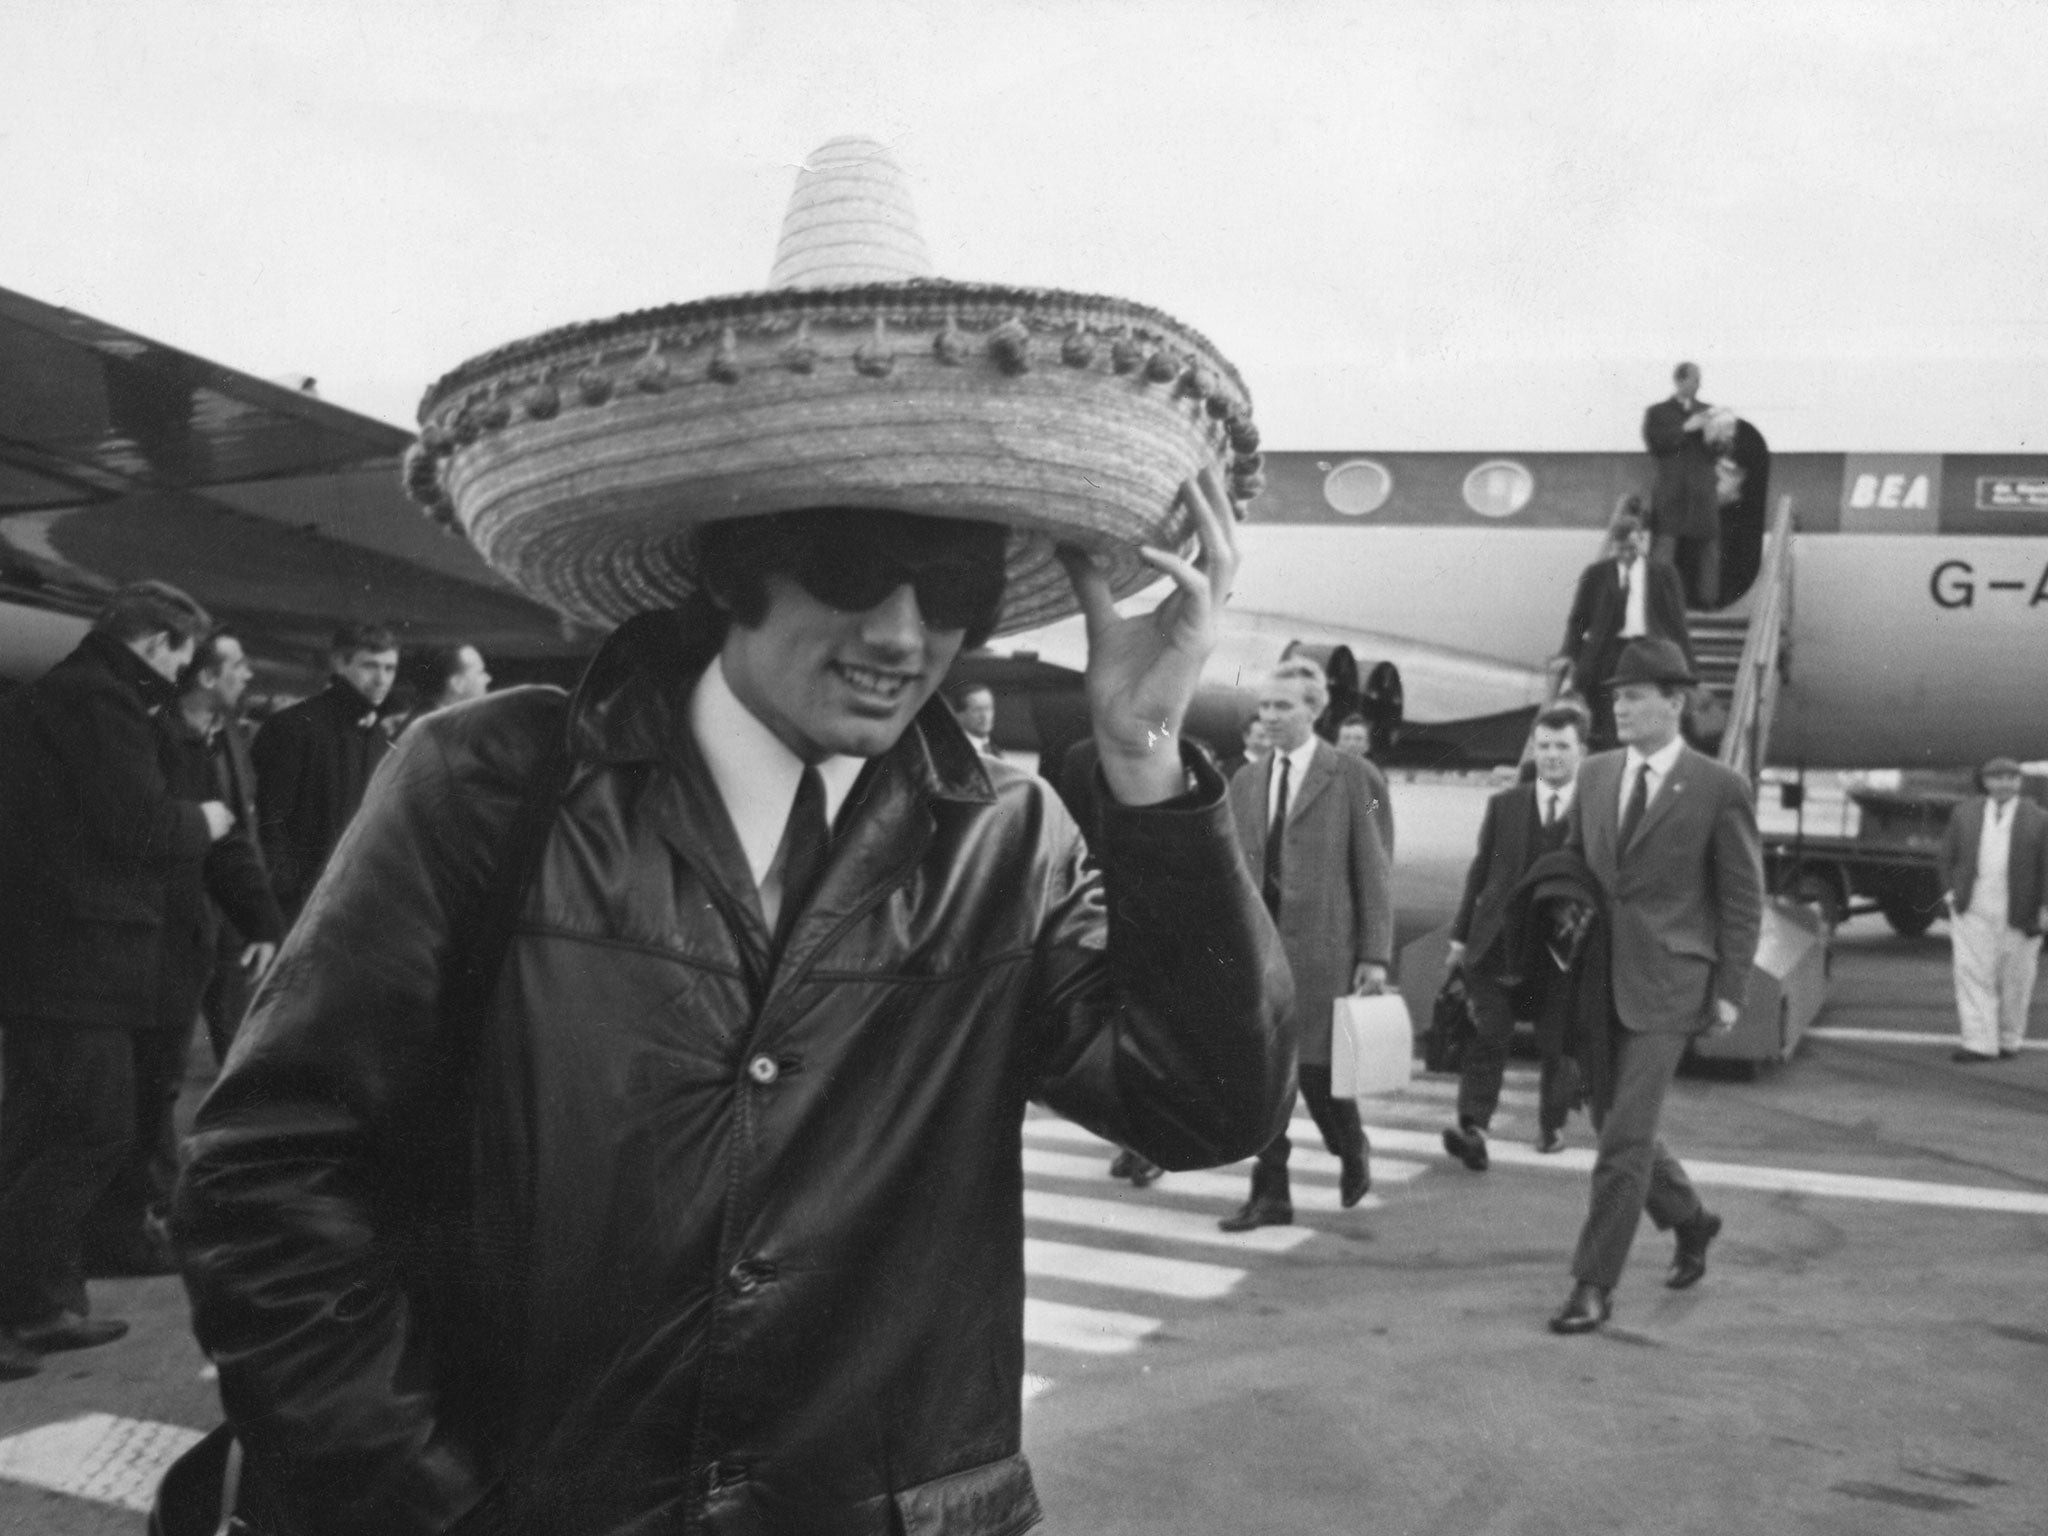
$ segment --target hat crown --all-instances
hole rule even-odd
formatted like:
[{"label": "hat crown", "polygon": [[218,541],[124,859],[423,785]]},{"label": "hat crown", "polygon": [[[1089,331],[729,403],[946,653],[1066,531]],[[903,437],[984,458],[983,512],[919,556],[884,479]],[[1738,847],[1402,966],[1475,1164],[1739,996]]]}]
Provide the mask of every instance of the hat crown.
[{"label": "hat crown", "polygon": [[770,278],[772,289],[809,288],[927,279],[936,273],[920,232],[906,174],[882,144],[863,136],[833,138],[813,152],[799,173],[788,204]]}]

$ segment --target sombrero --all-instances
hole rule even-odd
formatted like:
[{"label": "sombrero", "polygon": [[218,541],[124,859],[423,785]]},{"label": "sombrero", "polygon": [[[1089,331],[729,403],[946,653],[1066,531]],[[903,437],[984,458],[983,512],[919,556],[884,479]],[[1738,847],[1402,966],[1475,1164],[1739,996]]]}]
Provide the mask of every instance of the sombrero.
[{"label": "sombrero", "polygon": [[1077,610],[1053,546],[1070,542],[1098,555],[1119,598],[1159,579],[1137,547],[1187,548],[1195,535],[1176,493],[1184,480],[1213,464],[1240,503],[1263,486],[1249,394],[1238,373],[1201,334],[1158,311],[1112,297],[933,278],[900,170],[877,143],[837,138],[813,155],[797,178],[769,290],[687,303],[559,329],[507,345],[464,364],[427,390],[405,476],[411,494],[520,588],[572,618],[605,629],[640,611],[676,606],[694,585],[690,529],[713,520],[814,507],[859,507],[995,521],[1008,527],[1008,583],[997,634],[1038,627]]}]

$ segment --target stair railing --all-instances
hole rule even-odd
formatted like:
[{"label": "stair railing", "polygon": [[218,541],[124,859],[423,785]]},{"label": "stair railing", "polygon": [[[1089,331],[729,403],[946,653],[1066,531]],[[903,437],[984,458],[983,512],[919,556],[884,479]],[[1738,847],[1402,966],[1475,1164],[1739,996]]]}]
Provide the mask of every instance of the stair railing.
[{"label": "stair railing", "polygon": [[1767,537],[1756,607],[1752,612],[1742,655],[1737,669],[1727,725],[1720,746],[1719,761],[1743,774],[1755,788],[1766,758],[1772,721],[1786,669],[1785,636],[1789,625],[1793,507],[1790,495],[1780,497]]}]

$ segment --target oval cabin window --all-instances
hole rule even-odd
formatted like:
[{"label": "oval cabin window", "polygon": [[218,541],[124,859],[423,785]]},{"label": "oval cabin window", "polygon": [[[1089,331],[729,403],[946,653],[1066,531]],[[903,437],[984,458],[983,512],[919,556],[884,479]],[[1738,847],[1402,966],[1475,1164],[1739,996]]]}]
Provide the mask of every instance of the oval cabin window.
[{"label": "oval cabin window", "polygon": [[1391,494],[1391,477],[1384,467],[1370,460],[1356,459],[1338,465],[1327,473],[1323,489],[1325,500],[1333,510],[1347,517],[1364,516],[1378,510]]},{"label": "oval cabin window", "polygon": [[1466,476],[1463,488],[1464,499],[1470,509],[1481,516],[1495,519],[1510,516],[1528,504],[1533,494],[1533,477],[1524,466],[1509,460],[1492,460],[1479,465]]}]

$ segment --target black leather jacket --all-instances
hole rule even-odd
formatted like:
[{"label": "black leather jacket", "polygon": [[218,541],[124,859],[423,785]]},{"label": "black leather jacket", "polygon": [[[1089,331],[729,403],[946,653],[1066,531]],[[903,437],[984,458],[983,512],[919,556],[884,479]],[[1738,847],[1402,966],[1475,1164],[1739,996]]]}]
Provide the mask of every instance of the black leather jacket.
[{"label": "black leather jacket", "polygon": [[1173,1169],[1245,1157],[1276,1133],[1293,1095],[1285,961],[1236,851],[1218,777],[1189,755],[1198,789],[1166,807],[1104,809],[1098,871],[1047,783],[976,756],[937,699],[853,790],[831,860],[775,964],[736,837],[688,736],[685,701],[707,655],[638,620],[609,642],[566,714],[576,764],[478,1040],[452,1043],[437,1002],[447,981],[451,931],[476,904],[525,781],[566,711],[558,692],[520,689],[423,720],[385,768],[263,990],[197,1126],[175,1217],[199,1333],[258,1474],[289,1488],[304,1530],[390,1533],[483,1529],[568,1533],[1012,1533],[1039,1518],[1019,1444],[1023,1306],[1020,1122],[1033,1099]]}]

